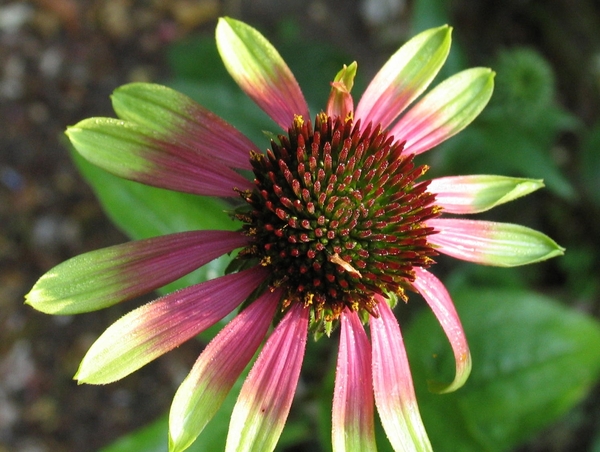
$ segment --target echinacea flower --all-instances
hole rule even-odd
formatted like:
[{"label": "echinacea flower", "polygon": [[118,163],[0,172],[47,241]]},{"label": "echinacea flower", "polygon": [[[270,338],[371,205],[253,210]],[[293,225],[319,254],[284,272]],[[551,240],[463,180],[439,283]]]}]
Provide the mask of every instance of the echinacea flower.
[{"label": "echinacea flower", "polygon": [[[69,128],[67,133],[76,150],[93,163],[124,178],[177,191],[226,198],[237,203],[233,216],[243,224],[238,231],[192,231],[132,242],[78,256],[55,267],[40,279],[26,299],[35,309],[52,314],[73,314],[100,309],[154,290],[229,252],[239,250],[226,275],[163,296],[130,312],[107,329],[85,355],[75,378],[81,383],[102,384],[118,380],[208,328],[241,306],[238,313],[207,346],[175,395],[170,414],[170,451],[183,451],[197,438],[266,337],[261,351],[245,381],[232,414],[226,447],[228,451],[273,451],[284,426],[296,388],[309,330],[317,337],[329,337],[338,326],[340,333],[333,403],[332,443],[335,451],[375,451],[374,418],[375,407],[394,450],[432,450],[418,408],[400,328],[392,310],[398,299],[407,302],[406,290],[419,292],[437,317],[450,342],[457,362],[454,381],[436,388],[440,393],[455,390],[466,381],[471,367],[468,345],[457,313],[444,285],[428,270],[438,252],[485,265],[512,266],[537,262],[563,253],[563,249],[545,235],[518,225],[441,217],[445,214],[476,214],[541,188],[542,181],[486,175],[419,180],[428,169],[413,159],[463,129],[481,112],[492,94],[494,73],[485,67],[461,71],[421,97],[449,54],[451,29],[445,26],[421,32],[398,50],[374,78],[355,108],[351,92],[357,63],[346,66],[335,76],[327,105],[312,122],[305,99],[292,74],[275,49],[258,31],[239,21],[224,17],[218,24],[215,38],[225,66],[238,85],[282,128],[265,154],[232,126],[183,95],[163,86],[135,83],[116,89],[112,101],[119,119],[91,118]],[[243,175],[252,171],[253,181]]]}]

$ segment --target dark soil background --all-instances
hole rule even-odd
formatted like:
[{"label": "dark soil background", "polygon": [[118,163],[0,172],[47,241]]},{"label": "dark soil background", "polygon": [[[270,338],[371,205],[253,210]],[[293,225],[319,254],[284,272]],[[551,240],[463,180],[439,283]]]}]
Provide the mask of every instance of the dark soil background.
[{"label": "dark soil background", "polygon": [[[398,7],[380,17],[365,7],[386,1],[251,0],[57,0],[17,1],[0,0],[0,452],[93,451],[155,418],[168,408],[172,395],[196,357],[200,346],[192,341],[118,383],[105,387],[79,386],[71,379],[84,353],[100,332],[131,307],[127,306],[75,317],[49,317],[22,305],[23,296],[41,274],[70,256],[127,240],[108,222],[95,198],[70,161],[63,135],[65,127],[89,116],[112,116],[109,95],[118,85],[131,81],[159,81],[170,75],[164,59],[168,44],[194,33],[213,33],[216,18],[224,13],[247,21],[269,34],[281,18],[293,16],[301,26],[302,33],[328,41],[354,56],[365,70],[373,73],[391,52],[408,31],[412,1],[388,1]],[[461,44],[469,50],[472,64],[486,64],[498,49],[523,43],[538,48],[555,67],[560,96],[558,101],[588,125],[598,120],[600,75],[600,3],[592,0],[520,0],[494,1],[459,0],[448,2]],[[542,439],[532,443],[526,450],[547,451],[558,450]]]}]

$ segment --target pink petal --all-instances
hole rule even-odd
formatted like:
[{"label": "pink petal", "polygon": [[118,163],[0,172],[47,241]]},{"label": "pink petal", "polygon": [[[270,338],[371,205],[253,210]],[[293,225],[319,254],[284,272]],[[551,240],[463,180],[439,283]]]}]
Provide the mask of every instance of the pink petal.
[{"label": "pink petal", "polygon": [[250,190],[254,187],[250,181],[230,168],[220,161],[206,155],[201,155],[188,148],[186,144],[173,141],[157,141],[152,142],[146,152],[140,154],[151,166],[148,171],[140,172],[131,176],[123,176],[148,185],[197,195],[227,197],[235,197],[238,195],[233,189]]},{"label": "pink petal", "polygon": [[255,353],[266,334],[271,323],[282,294],[281,289],[273,292],[267,291],[238,314],[206,347],[175,395],[171,408],[169,419],[169,429],[171,449],[184,450],[194,441],[217,411],[241,373]]},{"label": "pink petal", "polygon": [[370,320],[373,360],[373,380],[375,400],[382,424],[394,450],[398,451],[402,450],[431,451],[431,446],[420,416],[407,356],[399,326],[394,314],[383,297],[376,295],[380,316],[376,318],[371,316]]},{"label": "pink petal", "polygon": [[255,267],[248,270],[228,275],[183,289],[157,299],[132,311],[110,326],[91,347],[83,360],[75,378],[81,382],[96,384],[105,384],[122,378],[201,332],[221,319],[247,298],[268,275],[268,271],[261,267]]},{"label": "pink petal", "polygon": [[477,193],[473,190],[463,189],[465,184],[461,183],[463,178],[469,176],[451,176],[432,179],[428,184],[427,190],[436,195],[435,204],[443,208],[444,212],[456,214],[460,214],[477,213],[478,210],[474,208]]},{"label": "pink petal", "polygon": [[181,143],[197,151],[206,153],[235,168],[252,169],[249,156],[250,151],[256,149],[255,145],[244,135],[231,125],[209,111],[194,103],[189,113],[195,121],[185,124],[176,136],[181,139]]},{"label": "pink petal", "polygon": [[157,187],[199,195],[229,197],[238,196],[233,189],[250,190],[254,187],[250,181],[227,166],[222,161],[205,154],[201,154],[177,141],[176,137],[164,135],[144,125],[112,118],[90,118],[80,122],[74,126],[68,128],[67,135],[77,151],[90,162],[120,177]]},{"label": "pink petal", "polygon": [[334,452],[351,451],[376,451],[374,431],[374,406],[371,363],[371,348],[362,324],[356,312],[344,311],[341,317],[341,329],[333,403],[332,424],[332,442]]},{"label": "pink petal", "polygon": [[539,180],[490,175],[470,175],[468,176],[451,176],[432,179],[427,187],[428,191],[436,195],[435,204],[443,208],[444,212],[455,214],[464,214],[479,213],[526,195],[542,187],[544,182]]},{"label": "pink petal", "polygon": [[418,154],[428,150],[462,130],[476,118],[486,105],[492,95],[494,74],[489,68],[471,68],[454,75],[437,86],[406,113],[389,132],[401,141],[406,141],[404,149],[407,154]]},{"label": "pink petal", "polygon": [[222,161],[229,167],[251,169],[249,158],[249,151],[255,148],[254,144],[240,132],[231,125],[216,115],[202,107],[187,96],[165,86],[147,83],[130,83],[116,89],[111,97],[114,109],[120,118],[147,126],[158,132],[159,136],[167,137],[199,154],[209,155]]},{"label": "pink petal", "polygon": [[414,100],[427,88],[443,64],[449,52],[451,30],[447,25],[438,28],[427,30],[414,37],[402,46],[385,64],[369,84],[357,106],[355,114],[355,121],[361,120],[364,126],[371,122],[375,125],[381,125],[382,129],[386,129],[406,108]]},{"label": "pink petal", "polygon": [[452,392],[464,385],[471,371],[471,356],[465,335],[460,320],[450,296],[441,281],[427,271],[418,267],[414,267],[416,278],[413,284],[429,305],[438,320],[450,342],[454,353],[456,365],[456,372],[454,380],[449,385],[441,384],[435,385],[435,392],[444,393]]},{"label": "pink petal", "polygon": [[262,34],[252,27],[242,22],[227,17],[219,19],[216,32],[217,46],[222,59],[230,75],[247,95],[278,124],[285,130],[291,126],[296,115],[309,118],[308,107],[298,84],[292,73],[277,51]]},{"label": "pink petal", "polygon": [[426,222],[428,227],[433,227],[437,233],[429,236],[428,241],[433,245],[439,247],[439,251],[456,258],[481,264],[505,267],[511,267],[543,261],[552,257],[564,254],[564,249],[549,237],[538,231],[517,224],[470,220],[436,218]]},{"label": "pink petal", "polygon": [[232,414],[226,448],[227,451],[254,451],[269,452],[275,448],[289,412],[298,381],[307,338],[308,319],[309,309],[299,304],[295,304],[289,310],[266,343],[243,386]]},{"label": "pink petal", "polygon": [[51,270],[38,281],[28,296],[28,303],[32,304],[35,308],[44,312],[64,315],[91,311],[104,308],[125,300],[150,292],[189,273],[216,258],[248,243],[248,238],[238,232],[218,231],[192,231],[136,241],[86,253],[60,264]]}]

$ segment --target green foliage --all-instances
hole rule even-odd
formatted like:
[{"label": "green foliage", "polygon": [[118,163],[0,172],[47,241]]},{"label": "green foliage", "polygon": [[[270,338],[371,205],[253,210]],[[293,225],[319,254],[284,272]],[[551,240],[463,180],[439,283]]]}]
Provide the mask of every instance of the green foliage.
[{"label": "green foliage", "polygon": [[[156,188],[119,178],[95,166],[73,151],[72,156],[80,171],[92,187],[108,216],[120,229],[133,239],[140,239],[191,230],[215,229],[234,230],[239,225],[226,214],[227,206],[216,198],[200,197]],[[217,259],[197,270],[162,288],[161,293],[167,293],[222,274],[229,261],[226,256]]]},{"label": "green foliage", "polygon": [[[415,0],[413,6],[412,11],[410,36],[429,28],[436,27],[446,24],[453,26],[453,20],[449,13],[450,7],[450,0]],[[468,67],[466,56],[459,41],[454,36],[451,49],[447,60],[437,77],[437,81],[441,81],[462,70]]]},{"label": "green foliage", "polygon": [[[246,370],[235,384],[233,388],[214,417],[207,425],[195,442],[188,448],[186,452],[205,452],[224,451],[229,424],[229,420],[244,380],[248,374]],[[150,424],[124,436],[110,445],[100,450],[99,452],[168,452],[168,416],[166,414]],[[289,446],[297,443],[310,436],[308,421],[304,418],[287,424],[281,436],[276,450],[282,450]]]},{"label": "green foliage", "polygon": [[555,83],[553,71],[548,62],[535,50],[527,48],[516,48],[511,50],[504,50],[499,54],[494,67],[498,74],[499,78],[495,95],[498,105],[505,109],[507,114],[519,116],[523,122],[536,122],[546,113],[546,109],[553,103],[555,94]]},{"label": "green foliage", "polygon": [[584,192],[597,209],[600,208],[600,123],[594,126],[585,137],[581,150],[581,156],[579,168],[581,176],[580,180]]},{"label": "green foliage", "polygon": [[436,451],[484,451],[497,452],[509,450],[558,419],[583,399],[600,374],[600,348],[590,345],[600,343],[600,324],[586,316],[568,309],[549,298],[521,290],[489,289],[477,290],[467,287],[453,294],[471,349],[473,361],[473,371],[465,386],[454,393],[442,396],[429,393],[423,383],[427,379],[450,381],[454,366],[453,357],[446,337],[432,314],[425,310],[416,318],[406,333],[406,341],[421,411],[433,445]]},{"label": "green foliage", "polygon": [[546,186],[558,196],[573,202],[578,196],[571,182],[565,177],[553,152],[559,133],[576,130],[579,124],[575,117],[555,104],[554,81],[550,67],[541,55],[532,50],[518,48],[504,52],[491,65],[497,72],[495,93],[490,103],[477,120],[460,134],[440,146],[442,158],[435,171],[446,174],[499,174],[543,179]]},{"label": "green foliage", "polygon": [[[600,325],[588,317],[568,309],[551,299],[520,289],[478,289],[455,281],[455,286],[463,288],[452,293],[472,351],[473,371],[464,387],[451,394],[440,395],[428,392],[427,381],[451,381],[454,368],[453,356],[447,338],[431,312],[424,308],[404,332],[422,416],[435,451],[470,452],[498,452],[510,450],[557,420],[580,402],[600,375],[600,349],[589,345],[600,343]],[[325,451],[330,451],[331,405],[335,367],[334,360],[317,397],[319,404],[319,434]],[[383,430],[377,425],[377,444],[380,451],[391,450]]]}]

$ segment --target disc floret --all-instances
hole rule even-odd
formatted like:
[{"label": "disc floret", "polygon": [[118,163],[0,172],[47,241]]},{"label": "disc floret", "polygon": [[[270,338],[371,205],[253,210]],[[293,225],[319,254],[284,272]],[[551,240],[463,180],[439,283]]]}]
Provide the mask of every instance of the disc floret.
[{"label": "disc floret", "polygon": [[244,229],[254,239],[254,243],[240,254],[245,258],[255,259],[271,269],[270,286],[285,288],[284,307],[299,302],[312,306],[314,318],[329,322],[338,318],[344,307],[378,316],[374,294],[392,293],[405,300],[404,290],[414,278],[413,267],[428,267],[436,253],[426,239],[434,230],[425,226],[425,221],[438,215],[440,209],[434,205],[435,196],[427,191],[427,182],[415,183],[428,170],[427,165],[415,166],[413,156],[403,153],[403,144],[379,126],[367,125],[362,131],[360,121],[354,122],[350,116],[332,118],[323,113],[316,116],[314,128],[309,120],[297,115],[286,136],[280,134],[266,154],[252,153],[255,189],[241,194],[252,208],[238,217],[246,222]]}]

